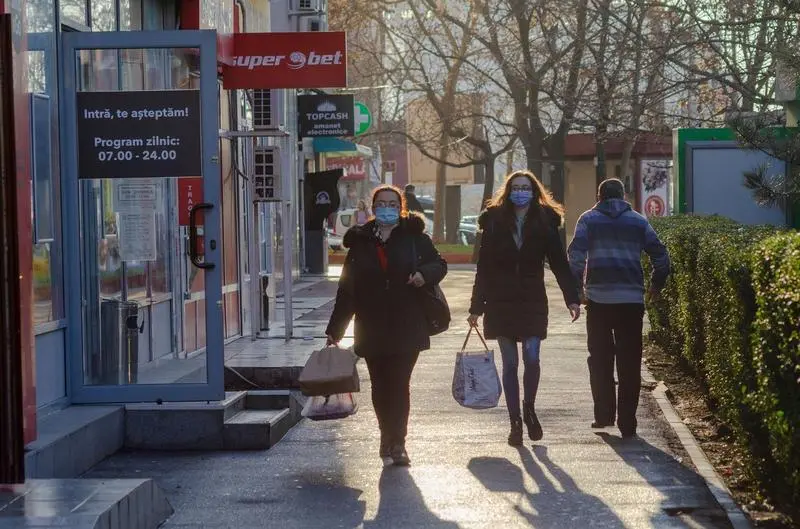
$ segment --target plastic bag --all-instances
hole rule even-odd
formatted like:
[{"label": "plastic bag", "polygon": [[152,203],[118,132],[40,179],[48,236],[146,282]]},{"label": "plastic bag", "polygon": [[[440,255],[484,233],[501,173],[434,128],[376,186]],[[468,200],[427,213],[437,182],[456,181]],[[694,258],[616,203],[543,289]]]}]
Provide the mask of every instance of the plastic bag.
[{"label": "plastic bag", "polygon": [[485,350],[477,352],[469,352],[465,351],[472,329],[471,327],[461,351],[457,353],[452,385],[452,394],[456,401],[461,405],[468,408],[477,409],[493,408],[497,406],[501,395],[501,384],[494,360],[494,353],[488,347],[477,329],[476,330],[484,346]]},{"label": "plastic bag", "polygon": [[359,408],[354,393],[343,393],[326,396],[315,396],[308,399],[301,413],[302,416],[314,421],[332,420],[341,419],[355,414]]}]

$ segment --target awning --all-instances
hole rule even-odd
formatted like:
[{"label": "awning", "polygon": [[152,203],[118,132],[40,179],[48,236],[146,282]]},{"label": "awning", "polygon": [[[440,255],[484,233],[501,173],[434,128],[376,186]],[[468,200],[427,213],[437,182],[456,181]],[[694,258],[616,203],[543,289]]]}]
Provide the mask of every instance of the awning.
[{"label": "awning", "polygon": [[332,137],[317,137],[313,139],[313,150],[317,153],[342,153],[359,156],[367,158],[371,158],[373,155],[371,148],[338,138]]}]

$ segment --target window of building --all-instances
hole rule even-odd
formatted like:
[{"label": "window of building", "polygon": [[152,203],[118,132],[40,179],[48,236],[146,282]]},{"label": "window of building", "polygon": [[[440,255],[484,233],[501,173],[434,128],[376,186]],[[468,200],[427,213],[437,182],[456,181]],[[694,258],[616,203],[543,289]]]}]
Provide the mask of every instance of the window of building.
[{"label": "window of building", "polygon": [[[61,236],[61,211],[59,167],[58,97],[56,78],[56,36],[54,32],[56,16],[56,6],[52,0],[30,0],[25,3],[25,29],[27,34],[28,90],[28,104],[30,135],[30,157],[29,162],[31,183],[33,243],[33,318],[37,333],[53,330],[53,324],[63,319],[63,284]],[[68,2],[60,4],[69,13],[73,6]],[[72,13],[80,19],[80,10]]]}]

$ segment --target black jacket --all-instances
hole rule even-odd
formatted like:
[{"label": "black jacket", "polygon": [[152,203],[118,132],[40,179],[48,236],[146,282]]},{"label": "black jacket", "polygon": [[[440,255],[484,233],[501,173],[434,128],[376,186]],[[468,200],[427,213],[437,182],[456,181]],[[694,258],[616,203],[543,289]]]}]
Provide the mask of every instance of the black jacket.
[{"label": "black jacket", "polygon": [[387,354],[410,354],[431,348],[424,314],[420,308],[421,291],[407,283],[412,272],[413,241],[416,247],[417,263],[416,270],[422,274],[428,286],[438,284],[447,273],[447,266],[424,231],[425,223],[419,215],[410,213],[408,218],[402,219],[384,245],[388,263],[387,273],[381,268],[377,250],[380,240],[375,233],[375,222],[371,221],[362,226],[353,227],[344,235],[343,244],[349,249],[340,280],[334,309],[326,333],[337,340],[341,339],[351,319],[355,316],[355,353],[362,357]]},{"label": "black jacket", "polygon": [[567,305],[579,303],[579,296],[558,231],[561,220],[559,215],[549,208],[545,210],[546,226],[546,236],[539,235],[530,216],[525,222],[521,249],[515,244],[513,228],[499,208],[490,208],[479,217],[479,227],[482,231],[476,277],[471,300],[470,314],[484,315],[484,329],[486,338],[506,337],[520,339],[531,337],[546,338],[548,321],[548,302],[544,280],[544,260],[547,259],[562,291]]},{"label": "black jacket", "polygon": [[424,209],[414,193],[405,192],[406,206],[409,212],[415,212],[424,213]]}]

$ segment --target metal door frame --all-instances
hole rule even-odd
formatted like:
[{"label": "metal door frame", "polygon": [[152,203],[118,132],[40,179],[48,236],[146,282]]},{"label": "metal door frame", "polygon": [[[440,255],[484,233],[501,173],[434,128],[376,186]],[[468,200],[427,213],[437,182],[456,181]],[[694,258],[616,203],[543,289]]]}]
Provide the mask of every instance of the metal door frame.
[{"label": "metal door frame", "polygon": [[[72,401],[78,403],[110,403],[168,401],[203,401],[224,399],[224,331],[222,301],[222,276],[223,270],[221,224],[221,180],[219,176],[218,128],[219,114],[217,70],[217,33],[212,30],[176,30],[168,31],[96,32],[62,32],[61,74],[62,142],[62,169],[64,192],[63,210],[65,239],[63,248],[71,248],[64,257],[66,284],[68,383]],[[76,92],[78,86],[76,53],[81,50],[112,49],[151,49],[155,48],[194,48],[200,50],[200,84],[204,201],[213,204],[215,210],[204,213],[205,262],[215,264],[214,268],[205,270],[206,352],[207,379],[205,383],[139,384],[112,386],[87,385],[84,380],[84,348],[88,337],[83,334],[84,305],[95,300],[83,300],[81,258],[83,252],[80,230],[80,183],[78,178]]]}]

